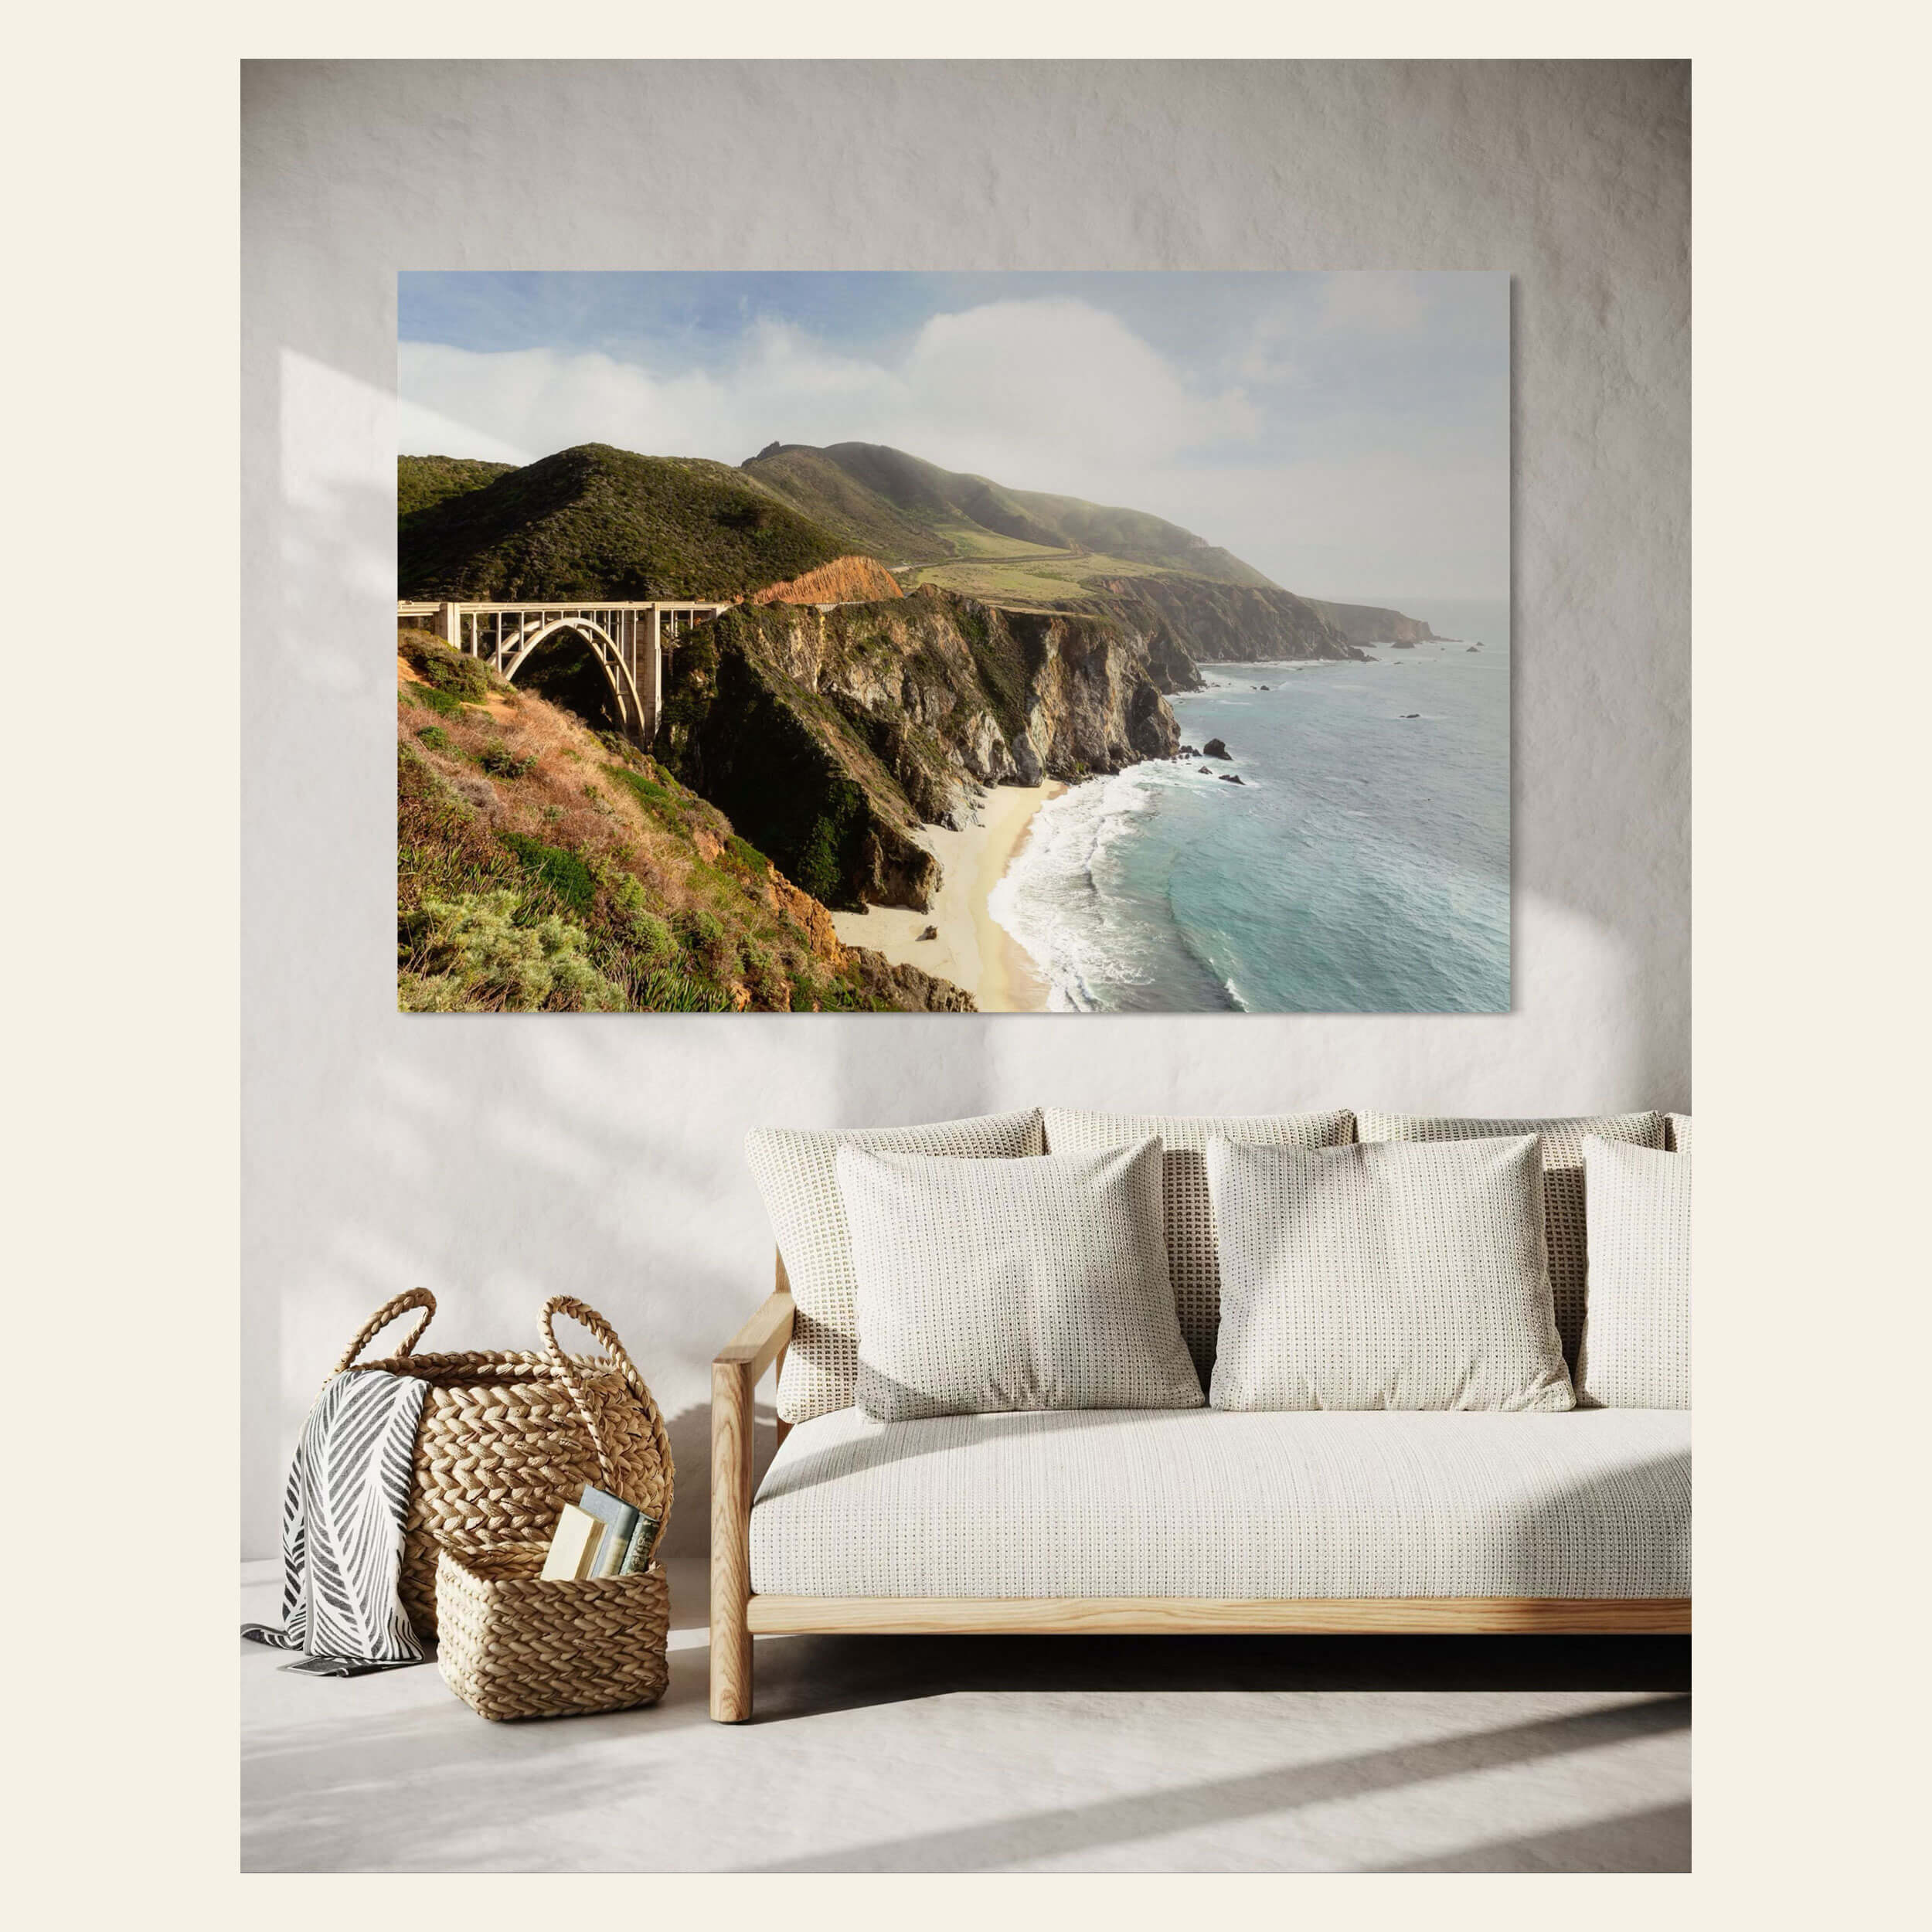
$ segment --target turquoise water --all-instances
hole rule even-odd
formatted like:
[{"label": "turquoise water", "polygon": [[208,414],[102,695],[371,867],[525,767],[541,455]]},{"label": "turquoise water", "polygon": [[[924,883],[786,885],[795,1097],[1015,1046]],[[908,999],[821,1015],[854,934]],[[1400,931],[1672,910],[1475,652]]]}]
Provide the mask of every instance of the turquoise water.
[{"label": "turquoise water", "polygon": [[[1509,651],[1506,606],[1411,603],[1399,606],[1458,642],[1374,648],[1370,664],[1202,665],[1209,689],[1170,700],[1186,744],[1223,738],[1233,760],[1148,764],[1073,788],[1038,814],[1029,842],[993,895],[992,913],[1042,966],[1058,1011],[1501,1012],[1509,1007]],[[1239,787],[1196,769],[1241,775]]]}]

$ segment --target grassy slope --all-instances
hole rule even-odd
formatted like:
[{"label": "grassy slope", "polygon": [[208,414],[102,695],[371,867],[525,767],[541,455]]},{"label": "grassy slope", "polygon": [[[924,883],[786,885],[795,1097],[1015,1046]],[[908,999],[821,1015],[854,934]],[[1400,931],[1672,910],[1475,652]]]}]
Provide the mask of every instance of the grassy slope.
[{"label": "grassy slope", "polygon": [[843,443],[823,449],[787,446],[747,461],[744,470],[805,514],[895,566],[913,563],[940,566],[921,574],[927,580],[973,593],[975,583],[952,577],[944,567],[954,560],[970,557],[1060,556],[1077,574],[1119,571],[1123,559],[1144,568],[1178,570],[1219,582],[1266,587],[1270,581],[1244,563],[1179,527],[1147,513],[999,485],[985,478],[951,472],[884,446]]},{"label": "grassy slope", "polygon": [[1155,567],[1128,559],[1095,554],[1070,556],[1063,553],[1039,552],[1012,556],[978,557],[938,565],[922,565],[906,574],[909,584],[927,584],[983,600],[1011,606],[1056,607],[1086,596],[1094,580],[1151,574]]},{"label": "grassy slope", "polygon": [[601,596],[628,598],[727,598],[803,574],[847,553],[852,547],[730,467],[699,459],[650,457],[593,444],[561,452],[414,512],[399,525],[399,596],[453,595],[475,599]]},{"label": "grassy slope", "polygon": [[876,557],[893,567],[911,562],[941,560],[956,554],[954,546],[937,529],[941,518],[926,505],[895,501],[872,486],[863,475],[843,467],[828,451],[794,445],[751,460],[742,466],[744,473],[810,519],[839,536],[850,550]]},{"label": "grassy slope", "polygon": [[420,457],[404,456],[398,458],[398,515],[403,519],[448,498],[486,485],[515,466],[504,463],[433,455]]},{"label": "grassy slope", "polygon": [[398,750],[398,1004],[409,1010],[896,1010],[961,1004],[957,989],[838,942],[825,907],[778,876],[764,855],[736,836],[726,816],[647,757],[450,651],[427,633],[399,634]]}]

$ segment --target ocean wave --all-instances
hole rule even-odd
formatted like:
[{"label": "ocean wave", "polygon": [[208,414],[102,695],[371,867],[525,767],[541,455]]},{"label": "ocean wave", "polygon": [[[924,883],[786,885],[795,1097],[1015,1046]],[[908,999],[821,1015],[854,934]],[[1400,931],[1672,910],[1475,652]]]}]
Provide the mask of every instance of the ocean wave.
[{"label": "ocean wave", "polygon": [[1050,986],[1049,1010],[1089,1012],[1107,1004],[1103,989],[1150,985],[1158,950],[1158,937],[1148,930],[1146,906],[1126,903],[1120,891],[1118,857],[1176,782],[1213,783],[1169,764],[1150,763],[1077,785],[1042,806],[1032,822],[1029,838],[989,896],[988,912],[1032,957]]}]

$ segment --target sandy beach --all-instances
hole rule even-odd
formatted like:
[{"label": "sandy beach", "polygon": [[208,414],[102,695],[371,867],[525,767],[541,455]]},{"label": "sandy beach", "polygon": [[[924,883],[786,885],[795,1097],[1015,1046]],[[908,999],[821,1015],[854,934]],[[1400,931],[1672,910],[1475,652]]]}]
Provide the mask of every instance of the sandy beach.
[{"label": "sandy beach", "polygon": [[[1049,988],[1028,954],[991,917],[988,899],[1026,838],[1039,807],[1066,790],[1063,784],[1050,781],[1038,787],[995,786],[961,807],[971,815],[961,830],[926,825],[917,834],[942,866],[942,881],[932,908],[926,912],[880,907],[833,915],[841,940],[877,951],[894,962],[913,964],[970,992],[981,1012],[1044,1011]],[[937,938],[921,941],[917,936],[930,925],[937,927]]]}]

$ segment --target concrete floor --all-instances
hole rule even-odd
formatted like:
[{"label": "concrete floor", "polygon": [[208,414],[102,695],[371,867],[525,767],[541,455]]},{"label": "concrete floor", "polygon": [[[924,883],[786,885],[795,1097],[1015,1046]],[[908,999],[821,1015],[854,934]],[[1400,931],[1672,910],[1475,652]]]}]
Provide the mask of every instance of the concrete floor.
[{"label": "concrete floor", "polygon": [[[434,1665],[348,1681],[291,1677],[278,1653],[242,1643],[243,1866],[253,1871],[1688,1870],[1690,1863],[1689,1639],[759,1638],[757,1723],[726,1728],[707,1719],[704,1566],[673,1563],[670,1689],[656,1708],[597,1717],[497,1726],[476,1718],[448,1693]],[[242,1616],[276,1621],[278,1570],[245,1566]]]}]

